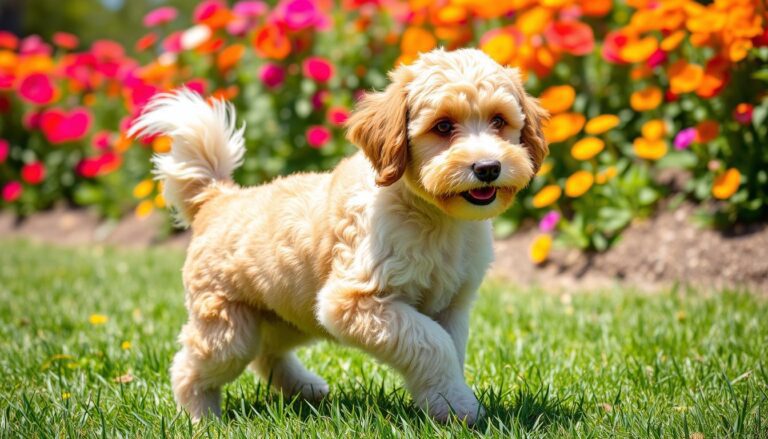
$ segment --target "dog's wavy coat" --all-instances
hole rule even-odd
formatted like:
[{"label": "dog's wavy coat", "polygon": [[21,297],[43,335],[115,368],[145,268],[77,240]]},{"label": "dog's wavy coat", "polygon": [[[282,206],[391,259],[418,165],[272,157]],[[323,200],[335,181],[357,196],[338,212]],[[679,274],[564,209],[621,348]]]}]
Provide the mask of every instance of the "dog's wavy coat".
[{"label": "dog's wavy coat", "polygon": [[189,318],[179,337],[182,347],[170,369],[175,398],[195,418],[220,411],[219,387],[237,377],[248,365],[280,391],[317,400],[329,392],[327,382],[302,366],[293,349],[316,339],[329,338],[362,349],[401,373],[416,402],[439,420],[447,420],[452,413],[472,424],[484,411],[462,377],[470,306],[492,257],[491,219],[512,204],[515,193],[530,181],[548,151],[540,126],[545,113],[522,88],[518,71],[500,66],[478,50],[434,51],[390,73],[392,83],[382,92],[365,95],[348,122],[348,139],[363,151],[342,161],[331,173],[293,175],[262,186],[243,189],[232,182],[231,173],[243,161],[243,129],[236,130],[233,107],[221,102],[208,103],[190,91],[158,96],[132,128],[134,135],[166,134],[174,140],[171,153],[155,157],[158,176],[165,181],[164,195],[182,223],[191,225],[193,234],[183,272]]}]

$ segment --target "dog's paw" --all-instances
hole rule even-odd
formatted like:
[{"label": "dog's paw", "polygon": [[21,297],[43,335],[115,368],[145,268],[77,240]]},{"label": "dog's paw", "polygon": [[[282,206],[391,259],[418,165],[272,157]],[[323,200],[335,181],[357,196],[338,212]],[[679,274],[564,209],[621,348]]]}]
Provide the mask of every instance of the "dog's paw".
[{"label": "dog's paw", "polygon": [[479,420],[485,416],[485,411],[469,387],[465,383],[460,383],[443,389],[430,391],[425,396],[423,403],[429,414],[436,420],[444,423],[449,421],[454,418],[464,422],[468,425],[473,425]]},{"label": "dog's paw", "polygon": [[311,402],[318,402],[327,396],[329,392],[329,385],[322,379],[299,383],[297,383],[293,389],[293,394],[298,394],[301,398]]}]

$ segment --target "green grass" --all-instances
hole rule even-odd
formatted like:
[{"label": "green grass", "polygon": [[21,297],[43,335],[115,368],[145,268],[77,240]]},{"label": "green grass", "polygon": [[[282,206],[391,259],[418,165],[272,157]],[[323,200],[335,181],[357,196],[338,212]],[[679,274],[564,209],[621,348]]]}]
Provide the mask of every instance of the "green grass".
[{"label": "green grass", "polygon": [[[483,286],[473,317],[466,375],[488,410],[488,419],[472,429],[459,424],[437,425],[414,407],[395,373],[353,350],[322,342],[300,352],[303,359],[332,384],[331,397],[317,405],[281,399],[248,373],[224,389],[224,418],[192,425],[186,415],[176,412],[166,371],[177,346],[174,338],[185,318],[180,276],[183,253],[173,250],[128,251],[105,248],[58,249],[5,240],[0,247],[0,437],[100,436],[105,437],[213,436],[300,437],[482,436],[687,437],[698,431],[706,437],[768,437],[768,297],[730,290],[708,295],[682,289],[646,295],[628,290],[577,293],[570,298],[549,292],[517,288],[492,281]],[[104,314],[108,319],[105,324],[91,324],[92,314]],[[115,379],[129,373],[133,380],[122,384]]]}]

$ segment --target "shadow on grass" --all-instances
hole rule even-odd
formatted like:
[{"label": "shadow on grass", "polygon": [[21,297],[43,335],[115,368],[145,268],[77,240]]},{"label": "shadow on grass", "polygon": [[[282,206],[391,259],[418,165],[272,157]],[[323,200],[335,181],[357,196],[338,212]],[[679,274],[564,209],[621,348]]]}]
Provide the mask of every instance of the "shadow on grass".
[{"label": "shadow on grass", "polygon": [[[284,399],[282,395],[269,392],[260,384],[257,388],[255,399],[249,399],[242,393],[239,398],[231,394],[227,395],[223,417],[226,421],[256,416],[293,418],[303,421],[313,418],[339,419],[345,422],[352,422],[356,419],[374,416],[391,423],[405,423],[416,428],[437,424],[420,409],[414,405],[403,389],[393,389],[381,384],[370,383],[334,389],[329,397],[318,403],[312,403],[298,398]],[[487,415],[473,428],[481,432],[492,426],[496,428],[535,431],[552,425],[559,426],[571,425],[583,417],[582,401],[566,401],[551,394],[549,387],[540,387],[534,391],[526,385],[513,391],[503,391],[491,388],[478,393]]]}]

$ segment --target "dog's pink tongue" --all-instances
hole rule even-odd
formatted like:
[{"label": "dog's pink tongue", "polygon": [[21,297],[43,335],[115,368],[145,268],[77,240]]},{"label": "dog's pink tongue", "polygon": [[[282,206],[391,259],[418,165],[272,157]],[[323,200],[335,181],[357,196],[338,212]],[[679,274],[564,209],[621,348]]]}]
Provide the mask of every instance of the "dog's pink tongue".
[{"label": "dog's pink tongue", "polygon": [[495,192],[496,192],[496,188],[492,187],[482,187],[484,188],[473,189],[468,192],[474,198],[480,200],[485,200],[489,199],[494,196]]}]

